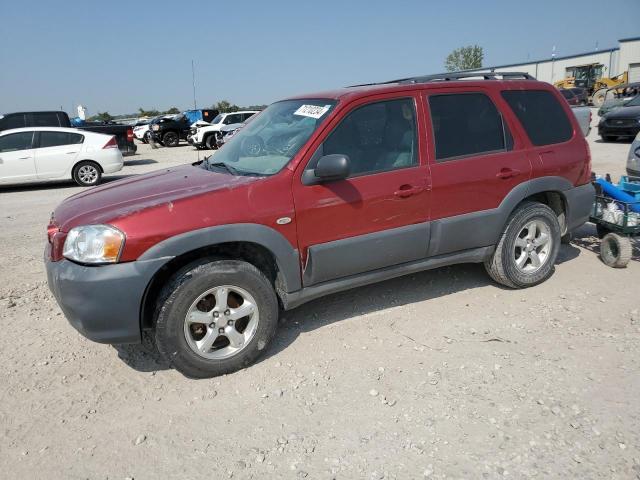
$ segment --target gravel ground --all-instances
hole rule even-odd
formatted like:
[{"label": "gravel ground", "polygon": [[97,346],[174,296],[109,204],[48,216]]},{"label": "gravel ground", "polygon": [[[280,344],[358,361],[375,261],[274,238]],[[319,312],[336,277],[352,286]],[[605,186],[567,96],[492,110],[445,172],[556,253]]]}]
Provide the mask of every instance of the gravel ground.
[{"label": "gravel ground", "polygon": [[[41,259],[48,216],[58,202],[81,189],[68,183],[0,190],[0,330],[0,473],[1,478],[93,479],[214,478],[498,478],[619,479],[640,478],[640,324],[638,287],[640,272],[638,245],[628,269],[614,270],[599,262],[593,225],[582,227],[571,245],[563,246],[553,278],[538,287],[517,291],[504,289],[491,282],[480,265],[462,265],[421,273],[317,300],[285,314],[276,340],[259,363],[239,373],[210,380],[190,381],[171,369],[150,350],[140,347],[113,347],[90,343],[68,325],[47,288]],[[189,147],[153,150],[143,144],[119,177],[196,160],[198,153]],[[594,171],[622,174],[629,143],[603,144],[590,135]]]}]

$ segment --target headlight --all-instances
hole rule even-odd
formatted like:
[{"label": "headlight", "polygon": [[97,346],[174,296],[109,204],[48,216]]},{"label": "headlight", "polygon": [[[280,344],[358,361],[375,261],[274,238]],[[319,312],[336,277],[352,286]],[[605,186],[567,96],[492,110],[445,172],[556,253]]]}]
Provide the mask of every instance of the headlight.
[{"label": "headlight", "polygon": [[64,257],[81,263],[94,264],[114,263],[118,261],[125,239],[125,234],[112,226],[104,225],[89,225],[74,228],[69,231],[64,244],[63,253]]},{"label": "headlight", "polygon": [[158,131],[160,127],[158,126],[160,125],[153,125],[152,128],[153,131]]}]

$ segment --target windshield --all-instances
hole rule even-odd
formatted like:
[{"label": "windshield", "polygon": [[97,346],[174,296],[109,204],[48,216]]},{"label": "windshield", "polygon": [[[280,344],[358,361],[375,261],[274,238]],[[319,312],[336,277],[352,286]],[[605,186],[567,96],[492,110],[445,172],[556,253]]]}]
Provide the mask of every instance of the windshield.
[{"label": "windshield", "polygon": [[624,105],[626,106],[640,106],[640,95],[637,96],[630,100]]},{"label": "windshield", "polygon": [[307,141],[311,135],[328,115],[336,104],[335,100],[319,99],[303,99],[277,102],[271,105],[240,130],[218,151],[202,164],[204,168],[214,168],[218,165],[237,174],[262,175],[273,175],[284,167]]},{"label": "windshield", "polygon": [[222,114],[218,114],[210,123],[212,124],[216,124],[220,123],[223,119],[223,115]]}]

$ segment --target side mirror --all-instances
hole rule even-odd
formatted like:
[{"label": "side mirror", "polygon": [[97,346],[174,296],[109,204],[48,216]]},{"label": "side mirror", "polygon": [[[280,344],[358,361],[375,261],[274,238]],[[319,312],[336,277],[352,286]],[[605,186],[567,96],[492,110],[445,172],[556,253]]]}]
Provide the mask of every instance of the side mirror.
[{"label": "side mirror", "polygon": [[350,172],[350,161],[348,156],[343,154],[332,154],[323,156],[319,159],[313,172],[317,183],[340,180],[347,178]]}]

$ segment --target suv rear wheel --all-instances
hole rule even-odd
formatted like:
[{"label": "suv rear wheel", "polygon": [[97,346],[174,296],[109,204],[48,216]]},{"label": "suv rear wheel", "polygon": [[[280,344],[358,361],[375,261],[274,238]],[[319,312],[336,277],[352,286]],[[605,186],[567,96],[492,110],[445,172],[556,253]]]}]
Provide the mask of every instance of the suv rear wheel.
[{"label": "suv rear wheel", "polygon": [[177,147],[179,144],[179,137],[177,133],[173,132],[168,132],[163,135],[162,139],[164,146],[169,147]]},{"label": "suv rear wheel", "polygon": [[246,262],[231,260],[206,260],[186,267],[176,274],[163,293],[155,331],[156,343],[161,354],[178,370],[190,378],[206,378],[233,372],[252,364],[265,349],[277,329],[278,304],[275,292],[267,278],[257,268]]},{"label": "suv rear wheel", "polygon": [[532,202],[528,202],[523,204],[513,212],[491,258],[485,262],[485,267],[490,276],[497,282],[512,288],[523,288],[533,286],[546,280],[552,275],[561,240],[560,227],[556,214],[546,205]]}]

